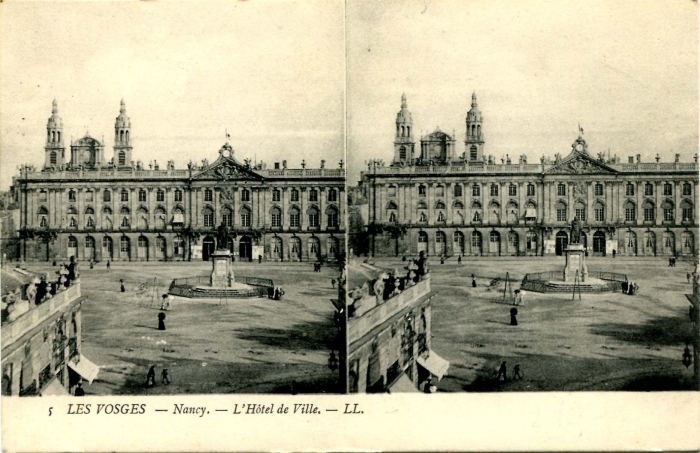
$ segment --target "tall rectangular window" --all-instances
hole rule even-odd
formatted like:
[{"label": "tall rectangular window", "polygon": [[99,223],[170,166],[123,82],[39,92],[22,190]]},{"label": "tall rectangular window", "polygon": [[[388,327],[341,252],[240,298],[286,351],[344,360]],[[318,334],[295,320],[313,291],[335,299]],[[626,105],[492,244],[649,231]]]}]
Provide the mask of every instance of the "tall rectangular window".
[{"label": "tall rectangular window", "polygon": [[646,207],[645,207],[643,211],[644,211],[644,221],[648,222],[653,221],[654,221],[655,216],[654,215],[654,208]]},{"label": "tall rectangular window", "polygon": [[290,227],[297,228],[301,227],[300,226],[300,215],[298,212],[294,213],[294,212],[290,214]]},{"label": "tall rectangular window", "polygon": [[475,197],[479,197],[480,195],[480,186],[476,184],[475,183],[472,187],[472,196]]},{"label": "tall rectangular window", "polygon": [[273,189],[272,194],[272,201],[275,202],[279,202],[281,198],[281,191],[278,189]]},{"label": "tall rectangular window", "polygon": [[517,196],[517,187],[515,184],[511,184],[510,186],[509,184],[509,196]]},{"label": "tall rectangular window", "polygon": [[142,189],[143,190],[139,190],[139,192],[138,196],[139,202],[146,202],[147,196],[146,191]]},{"label": "tall rectangular window", "polygon": [[243,211],[241,214],[241,225],[244,227],[250,227],[251,221],[251,217],[249,211]]},{"label": "tall rectangular window", "polygon": [[490,189],[490,195],[493,196],[498,196],[499,194],[499,188],[497,184],[491,184]]},{"label": "tall rectangular window", "polygon": [[271,221],[272,227],[280,227],[281,225],[281,214],[279,213],[275,213],[271,214]]},{"label": "tall rectangular window", "polygon": [[595,184],[594,188],[594,192],[596,196],[602,196],[603,194],[603,185],[598,183],[599,184]]},{"label": "tall rectangular window", "polygon": [[625,221],[634,221],[636,218],[635,211],[635,207],[633,206],[629,206],[625,208]]},{"label": "tall rectangular window", "polygon": [[229,214],[223,214],[222,217],[222,222],[223,222],[225,226],[232,226],[232,214],[228,213]]},{"label": "tall rectangular window", "polygon": [[313,212],[309,214],[309,226],[312,227],[318,227],[319,225],[319,215],[317,212]]},{"label": "tall rectangular window", "polygon": [[595,221],[598,222],[604,222],[604,208],[600,207],[596,208],[594,208]]},{"label": "tall rectangular window", "polygon": [[164,202],[165,200],[165,192],[162,190],[158,190],[156,194],[156,200],[159,202]]},{"label": "tall rectangular window", "polygon": [[688,183],[684,183],[682,187],[682,192],[683,196],[690,196],[692,192],[692,188],[691,184]]},{"label": "tall rectangular window", "polygon": [[626,196],[634,196],[635,194],[635,189],[634,184],[630,183],[629,182],[626,186]]},{"label": "tall rectangular window", "polygon": [[177,202],[182,202],[182,192],[180,189],[176,189],[174,193],[174,201]]},{"label": "tall rectangular window", "polygon": [[566,185],[562,183],[561,183],[557,185],[557,195],[560,196],[566,196]]},{"label": "tall rectangular window", "polygon": [[213,201],[213,191],[210,189],[205,189],[204,194],[204,201],[208,201],[209,202]]},{"label": "tall rectangular window", "polygon": [[669,196],[672,195],[672,184],[668,183],[665,183],[663,187],[663,191],[665,196]]},{"label": "tall rectangular window", "polygon": [[663,209],[664,215],[664,221],[673,221],[674,219],[674,209],[672,208],[665,208]]},{"label": "tall rectangular window", "polygon": [[85,192],[85,201],[88,202],[93,202],[94,200],[94,195],[93,191],[89,190]]},{"label": "tall rectangular window", "polygon": [[298,202],[299,200],[299,191],[296,189],[292,189],[290,193],[290,198],[292,202]]},{"label": "tall rectangular window", "polygon": [[649,183],[648,183],[646,184],[645,185],[645,196],[652,196],[653,194],[653,184]]},{"label": "tall rectangular window", "polygon": [[682,210],[682,214],[683,218],[682,219],[683,221],[687,221],[692,220],[693,216],[692,209],[692,207],[683,207]]},{"label": "tall rectangular window", "polygon": [[317,202],[318,200],[318,191],[315,189],[311,189],[309,192],[309,201],[312,202]]},{"label": "tall rectangular window", "polygon": [[418,195],[421,197],[425,197],[427,193],[427,191],[426,186],[422,185],[421,184],[418,188]]},{"label": "tall rectangular window", "polygon": [[527,196],[535,196],[535,185],[533,184],[528,184],[527,187]]},{"label": "tall rectangular window", "polygon": [[585,221],[586,219],[586,212],[585,208],[576,208],[575,211],[575,216],[581,221]]},{"label": "tall rectangular window", "polygon": [[328,227],[338,227],[338,215],[335,213],[330,213],[328,214],[327,215],[327,219]]},{"label": "tall rectangular window", "polygon": [[122,190],[121,195],[121,200],[122,202],[126,202],[129,200],[128,191],[124,190]]},{"label": "tall rectangular window", "polygon": [[566,208],[559,208],[556,210],[557,220],[559,222],[563,222],[567,221],[567,212]]},{"label": "tall rectangular window", "polygon": [[213,227],[214,225],[213,216],[214,218],[213,214],[204,214],[204,226],[207,227]]}]

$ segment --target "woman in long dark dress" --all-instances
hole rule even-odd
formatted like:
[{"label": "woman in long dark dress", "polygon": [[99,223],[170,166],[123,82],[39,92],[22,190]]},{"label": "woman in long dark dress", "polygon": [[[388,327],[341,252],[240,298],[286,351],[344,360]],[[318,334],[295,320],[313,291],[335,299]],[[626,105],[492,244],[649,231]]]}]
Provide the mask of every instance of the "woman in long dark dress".
[{"label": "woman in long dark dress", "polygon": [[510,325],[515,326],[517,326],[518,325],[517,321],[516,316],[518,313],[518,312],[517,308],[513,307],[510,311],[510,317],[511,317],[510,321]]},{"label": "woman in long dark dress", "polygon": [[158,330],[166,330],[164,322],[164,320],[166,317],[165,313],[161,312],[158,315]]}]

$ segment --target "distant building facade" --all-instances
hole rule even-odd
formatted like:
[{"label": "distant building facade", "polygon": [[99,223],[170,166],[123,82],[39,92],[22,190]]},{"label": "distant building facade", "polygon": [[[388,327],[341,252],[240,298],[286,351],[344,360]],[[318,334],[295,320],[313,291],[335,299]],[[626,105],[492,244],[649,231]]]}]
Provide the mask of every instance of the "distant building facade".
[{"label": "distant building facade", "polygon": [[220,149],[218,158],[211,165],[205,158],[201,165],[189,164],[187,169],[176,169],[170,160],[163,169],[155,162],[146,166],[132,160],[131,124],[123,101],[115,125],[113,159],[106,159],[104,143],[88,135],[72,142],[67,161],[62,121],[54,100],[52,114],[48,121],[44,167],[39,171],[25,166],[12,183],[20,208],[21,256],[27,260],[51,260],[73,256],[79,260],[160,261],[207,260],[216,248],[216,229],[222,222],[231,232],[227,246],[237,259],[248,260],[301,261],[336,260],[344,251],[344,206],[345,174],[342,160],[337,168],[311,168],[288,169],[285,161],[270,170],[247,159],[242,163],[235,158],[233,148],[227,143]]},{"label": "distant building facade", "polygon": [[[377,232],[373,251],[378,255],[415,254],[421,251],[434,256],[511,256],[561,254],[569,241],[568,227],[575,217],[581,221],[583,228],[582,242],[594,256],[615,253],[631,256],[692,256],[698,248],[698,220],[695,205],[698,194],[698,167],[696,154],[693,162],[681,162],[677,153],[674,162],[642,162],[639,155],[623,163],[616,158],[606,158],[602,152],[596,158],[589,154],[587,143],[580,133],[573,143],[571,151],[564,157],[558,153],[553,160],[543,157],[539,163],[527,163],[526,155],[511,159],[508,155],[498,163],[485,153],[485,135],[483,118],[474,93],[471,108],[466,116],[464,154],[458,154],[455,137],[438,129],[415,142],[413,122],[404,94],[400,111],[397,115],[393,158],[389,167],[372,161],[362,175],[360,184],[369,204],[369,224]],[[387,234],[393,224],[410,226],[406,234]]]}]

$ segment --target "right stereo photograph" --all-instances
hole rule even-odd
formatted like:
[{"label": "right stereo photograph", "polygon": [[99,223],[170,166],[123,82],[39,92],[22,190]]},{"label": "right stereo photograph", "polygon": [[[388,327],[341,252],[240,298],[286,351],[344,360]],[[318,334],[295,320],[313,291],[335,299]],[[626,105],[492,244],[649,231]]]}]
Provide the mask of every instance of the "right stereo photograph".
[{"label": "right stereo photograph", "polygon": [[343,355],[348,393],[596,391],[661,391],[700,390],[700,306],[698,299],[698,13],[694,2],[628,4],[620,2],[381,2],[355,0],[346,5],[348,243],[346,292],[347,348]]}]

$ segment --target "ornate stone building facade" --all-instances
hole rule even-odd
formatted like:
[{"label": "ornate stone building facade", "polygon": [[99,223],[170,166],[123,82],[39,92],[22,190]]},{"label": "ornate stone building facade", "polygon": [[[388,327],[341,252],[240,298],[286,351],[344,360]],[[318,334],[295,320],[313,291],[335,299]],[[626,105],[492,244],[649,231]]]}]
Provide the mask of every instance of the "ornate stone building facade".
[{"label": "ornate stone building facade", "polygon": [[438,129],[421,138],[418,149],[413,136],[413,123],[404,94],[397,118],[393,160],[388,167],[373,160],[361,177],[361,188],[369,203],[369,227],[375,232],[374,253],[381,255],[405,254],[414,255],[421,251],[433,256],[532,255],[561,254],[569,240],[567,227],[576,216],[583,224],[583,243],[594,256],[615,253],[632,256],[691,256],[698,248],[696,203],[698,192],[697,153],[691,162],[681,162],[677,153],[674,162],[661,162],[658,154],[654,162],[642,163],[639,155],[630,157],[626,163],[598,152],[597,158],[591,155],[581,133],[565,156],[558,154],[551,160],[543,156],[539,163],[528,163],[525,155],[513,160],[507,156],[497,163],[493,156],[486,156],[483,118],[473,93],[471,108],[467,114],[464,153],[458,156],[455,147],[456,138]]},{"label": "ornate stone building facade", "polygon": [[207,260],[216,247],[216,228],[223,222],[230,230],[228,247],[237,259],[248,260],[302,261],[335,260],[344,252],[345,171],[342,160],[336,169],[325,168],[325,161],[319,168],[309,169],[302,160],[301,168],[289,170],[285,161],[269,169],[263,164],[237,160],[233,148],[227,143],[220,149],[218,158],[211,164],[205,158],[200,165],[190,163],[186,169],[176,169],[172,160],[163,169],[155,162],[146,166],[132,160],[131,124],[123,101],[115,123],[114,158],[105,159],[104,143],[88,135],[72,142],[70,148],[70,161],[66,162],[62,121],[54,100],[52,115],[48,120],[44,167],[39,171],[26,165],[13,180],[13,188],[21,209],[20,220],[21,254],[25,260],[43,260],[66,259],[74,255],[78,260],[167,261],[202,259]]}]

